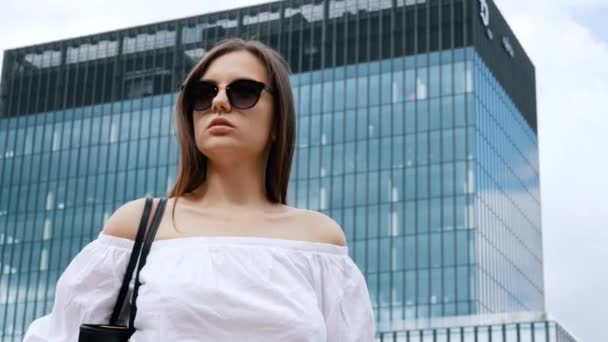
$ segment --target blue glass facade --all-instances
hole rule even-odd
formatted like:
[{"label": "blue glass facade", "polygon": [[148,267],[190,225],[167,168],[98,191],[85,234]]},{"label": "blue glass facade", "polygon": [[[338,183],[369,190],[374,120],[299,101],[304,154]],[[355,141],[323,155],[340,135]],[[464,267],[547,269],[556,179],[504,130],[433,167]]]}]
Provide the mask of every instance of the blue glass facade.
[{"label": "blue glass facade", "polygon": [[[474,275],[470,258],[472,221],[472,188],[467,185],[472,169],[471,155],[466,153],[467,121],[473,120],[466,107],[471,98],[471,63],[464,57],[473,50],[458,50],[445,53],[401,58],[294,75],[292,79],[298,107],[297,149],[288,202],[327,213],[344,226],[353,257],[365,273],[380,320],[417,318],[472,313],[476,309],[472,290]],[[3,190],[2,212],[6,229],[3,233],[3,276],[5,327],[19,326],[50,310],[56,280],[62,270],[83,245],[95,237],[103,221],[122,203],[146,194],[163,194],[172,182],[177,162],[177,146],[171,132],[174,94],[159,96],[3,120],[1,135],[10,141],[0,153],[3,157],[3,177],[11,186]],[[22,256],[33,251],[39,254]]]},{"label": "blue glass facade", "polygon": [[482,60],[474,55],[474,102],[476,118],[475,136],[476,165],[475,169],[476,197],[476,218],[478,223],[477,256],[478,266],[479,312],[544,311],[544,290],[538,152],[538,138]]},{"label": "blue glass facade", "polygon": [[467,135],[473,131],[472,63],[470,57],[476,53],[471,49],[454,50],[334,68],[296,75],[293,83],[299,108],[296,160],[291,189],[297,207],[307,207],[324,212],[339,222],[344,228],[354,259],[365,273],[373,302],[380,321],[396,319],[412,319],[475,313],[477,309],[475,290],[475,265],[474,189],[470,186],[474,172],[473,145],[467,145]]},{"label": "blue glass facade", "polygon": [[98,234],[104,222],[115,209],[123,203],[148,193],[163,194],[173,182],[177,160],[177,144],[171,134],[171,117],[175,95],[161,96],[0,120],[0,138],[4,143],[0,145],[0,154],[2,183],[10,186],[2,186],[0,205],[0,243],[1,261],[0,286],[0,315],[3,319],[2,332],[6,337],[14,334],[13,341],[19,340],[25,324],[49,311],[52,305],[57,278],[75,254]]}]

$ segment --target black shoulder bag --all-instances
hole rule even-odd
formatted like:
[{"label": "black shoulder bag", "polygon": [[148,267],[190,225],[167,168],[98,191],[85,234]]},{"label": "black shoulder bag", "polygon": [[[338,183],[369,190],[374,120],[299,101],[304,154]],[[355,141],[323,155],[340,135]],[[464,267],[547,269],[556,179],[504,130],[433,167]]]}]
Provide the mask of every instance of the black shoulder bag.
[{"label": "black shoulder bag", "polygon": [[[81,324],[80,326],[78,342],[127,342],[131,336],[135,331],[134,324],[135,315],[137,310],[136,303],[139,287],[141,284],[139,281],[139,274],[145,263],[166,205],[167,198],[161,198],[152,221],[148,230],[146,230],[153,201],[151,197],[146,197],[146,202],[130,258],[120,290],[109,324]],[[117,325],[120,312],[124,305],[124,303],[136,264],[137,268],[133,293],[131,298],[129,326]]]}]

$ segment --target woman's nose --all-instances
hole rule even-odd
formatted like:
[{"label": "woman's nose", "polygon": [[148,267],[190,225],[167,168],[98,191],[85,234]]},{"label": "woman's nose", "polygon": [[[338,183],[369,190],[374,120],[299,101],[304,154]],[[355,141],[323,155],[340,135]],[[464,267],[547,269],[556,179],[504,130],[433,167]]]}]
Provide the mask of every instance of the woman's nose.
[{"label": "woman's nose", "polygon": [[231,108],[230,104],[225,88],[224,89],[220,89],[217,94],[212,101],[212,110],[215,112],[230,112]]}]

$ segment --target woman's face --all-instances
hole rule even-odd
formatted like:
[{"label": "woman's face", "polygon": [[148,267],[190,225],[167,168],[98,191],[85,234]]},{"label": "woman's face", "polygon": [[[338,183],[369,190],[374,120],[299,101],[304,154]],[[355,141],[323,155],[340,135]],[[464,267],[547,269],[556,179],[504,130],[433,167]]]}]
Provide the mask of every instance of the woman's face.
[{"label": "woman's face", "polygon": [[[219,91],[213,100],[210,109],[203,111],[193,111],[193,121],[196,145],[201,152],[211,160],[233,160],[240,161],[261,158],[269,140],[273,116],[273,106],[272,95],[265,90],[261,91],[259,100],[254,106],[248,109],[240,109],[231,105],[228,99],[225,87],[235,80],[246,79],[258,81],[270,86],[266,68],[263,63],[247,51],[234,51],[226,54],[216,59],[210,64],[200,80],[212,82],[218,86]],[[209,129],[209,125],[215,118],[221,118],[227,120],[233,128],[219,127]]]}]

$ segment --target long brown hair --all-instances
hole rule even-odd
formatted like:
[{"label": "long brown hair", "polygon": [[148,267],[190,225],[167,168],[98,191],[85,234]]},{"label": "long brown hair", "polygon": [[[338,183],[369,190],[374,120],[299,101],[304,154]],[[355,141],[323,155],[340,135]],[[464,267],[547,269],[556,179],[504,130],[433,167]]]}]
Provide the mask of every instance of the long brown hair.
[{"label": "long brown hair", "polygon": [[[261,42],[253,40],[246,41],[238,38],[232,38],[218,42],[191,70],[182,84],[186,85],[193,80],[198,80],[204,74],[211,62],[228,53],[245,50],[257,57],[266,67],[271,88],[273,88],[273,106],[274,110],[273,125],[270,133],[276,137],[269,150],[267,166],[265,173],[266,179],[265,189],[267,199],[273,203],[287,204],[287,192],[295,145],[295,111],[292,90],[289,77],[290,69],[284,58],[276,51]],[[207,157],[199,151],[195,143],[192,110],[184,100],[184,92],[180,90],[176,105],[176,126],[178,143],[180,147],[180,156],[177,177],[168,197],[179,197],[190,193],[197,189],[206,179],[207,163]],[[173,210],[173,217],[175,212],[175,204]]]}]

